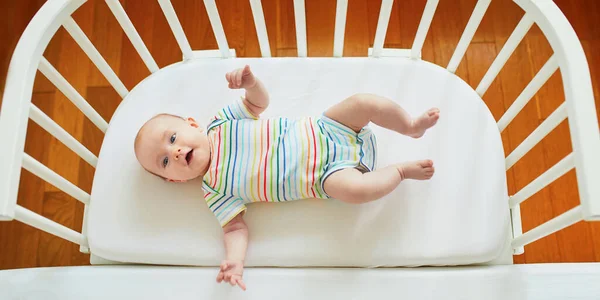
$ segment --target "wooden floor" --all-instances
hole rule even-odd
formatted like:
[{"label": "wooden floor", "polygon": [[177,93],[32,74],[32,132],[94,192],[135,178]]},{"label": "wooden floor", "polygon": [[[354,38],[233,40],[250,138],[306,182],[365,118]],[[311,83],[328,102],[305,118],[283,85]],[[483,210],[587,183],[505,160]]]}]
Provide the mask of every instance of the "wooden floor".
[{"label": "wooden floor", "polygon": [[[0,227],[0,269],[88,264],[89,256],[80,253],[75,245],[16,222],[1,222]],[[74,18],[129,89],[150,74],[102,0],[89,0],[74,14]],[[44,55],[108,121],[120,101],[119,97],[64,29],[59,29]],[[538,28],[534,25],[484,97],[495,118],[499,118],[553,52]],[[510,0],[494,0],[456,74],[473,86],[477,84],[523,14],[522,10]],[[600,261],[600,224],[580,223],[527,246],[525,254],[514,258],[517,263]],[[423,49],[423,58],[446,67],[476,1],[477,0],[441,0]],[[179,61],[182,56],[157,1],[121,0],[132,21],[160,67]],[[76,230],[81,230],[83,208],[80,203],[23,170],[18,200],[19,204]],[[64,146],[30,121],[25,151],[89,193],[93,177],[93,169]],[[38,73],[32,101],[97,155],[103,136],[75,107],[42,76]],[[556,0],[582,41],[591,69],[597,110],[600,96],[600,3],[595,0]],[[513,193],[572,151],[566,120],[508,172],[509,192]],[[526,231],[578,204],[575,174],[571,171],[522,205],[523,226]],[[564,100],[561,78],[557,72],[502,135],[506,153],[513,149]],[[235,48],[239,57],[258,57],[260,53],[248,0],[216,0],[230,47]],[[0,87],[2,91],[10,57],[19,37],[32,17],[45,1],[41,0],[0,1]],[[372,46],[381,0],[349,0],[344,56],[366,56],[368,47]],[[297,56],[292,0],[262,0],[273,56]],[[335,7],[335,0],[306,0],[308,56],[332,56]],[[426,0],[395,1],[384,47],[410,48]],[[202,0],[172,0],[193,49],[217,49],[216,44]]]}]

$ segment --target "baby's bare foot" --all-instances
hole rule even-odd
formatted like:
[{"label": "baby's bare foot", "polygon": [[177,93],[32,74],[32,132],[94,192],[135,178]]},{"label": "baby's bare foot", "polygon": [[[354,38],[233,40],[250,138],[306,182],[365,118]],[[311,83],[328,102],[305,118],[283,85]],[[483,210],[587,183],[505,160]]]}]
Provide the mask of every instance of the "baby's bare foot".
[{"label": "baby's bare foot", "polygon": [[436,124],[439,118],[440,109],[436,108],[431,108],[421,116],[417,118],[412,120],[413,133],[407,135],[414,138],[418,138],[422,137],[426,130]]},{"label": "baby's bare foot", "polygon": [[434,172],[433,161],[431,160],[421,160],[417,161],[402,163],[398,164],[398,170],[401,175],[403,180],[405,179],[428,180],[433,176]]}]

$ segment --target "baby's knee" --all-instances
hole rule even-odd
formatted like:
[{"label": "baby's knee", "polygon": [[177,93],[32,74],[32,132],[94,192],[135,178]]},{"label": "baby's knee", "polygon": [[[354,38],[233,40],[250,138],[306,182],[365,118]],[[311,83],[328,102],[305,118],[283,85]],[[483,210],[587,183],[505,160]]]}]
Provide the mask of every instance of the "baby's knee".
[{"label": "baby's knee", "polygon": [[348,100],[351,101],[353,106],[361,111],[365,112],[369,112],[374,110],[377,109],[376,101],[374,101],[374,96],[373,94],[363,93],[358,93],[349,97]]},{"label": "baby's knee", "polygon": [[370,103],[373,95],[372,94],[364,93],[356,93],[349,97],[348,99],[360,105],[366,105]]}]

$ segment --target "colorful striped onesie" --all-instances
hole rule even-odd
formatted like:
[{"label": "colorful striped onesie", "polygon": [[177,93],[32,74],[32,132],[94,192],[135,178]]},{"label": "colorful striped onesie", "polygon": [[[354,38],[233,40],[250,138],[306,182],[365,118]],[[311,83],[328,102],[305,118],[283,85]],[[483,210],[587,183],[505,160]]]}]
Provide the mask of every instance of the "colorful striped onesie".
[{"label": "colorful striped onesie", "polygon": [[207,132],[211,149],[211,162],[208,170],[203,179],[203,187],[207,204],[223,227],[233,218],[246,209],[246,204],[253,202],[277,202],[311,198],[329,198],[323,188],[324,181],[330,174],[345,168],[356,168],[364,172],[373,171],[376,165],[376,137],[367,126],[358,133],[343,125],[324,116],[295,119],[282,118],[258,119],[252,115],[241,100],[221,110],[210,121]]}]

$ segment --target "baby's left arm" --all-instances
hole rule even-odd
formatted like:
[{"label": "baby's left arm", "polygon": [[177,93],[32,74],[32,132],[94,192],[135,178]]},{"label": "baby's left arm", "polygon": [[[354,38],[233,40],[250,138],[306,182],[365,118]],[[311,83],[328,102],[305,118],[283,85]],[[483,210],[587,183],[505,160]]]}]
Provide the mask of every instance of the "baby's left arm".
[{"label": "baby's left arm", "polygon": [[269,105],[269,96],[267,90],[259,79],[254,76],[254,75],[247,64],[244,68],[237,69],[226,74],[226,78],[229,84],[229,88],[234,89],[245,88],[246,92],[244,103],[251,113],[258,117]]},{"label": "baby's left arm", "polygon": [[217,282],[229,282],[232,286],[237,285],[244,290],[246,290],[246,286],[242,279],[244,263],[248,241],[248,228],[241,213],[232,219],[228,224],[223,227],[224,237],[224,241],[226,252],[226,258],[221,264],[219,273],[217,277]]}]

